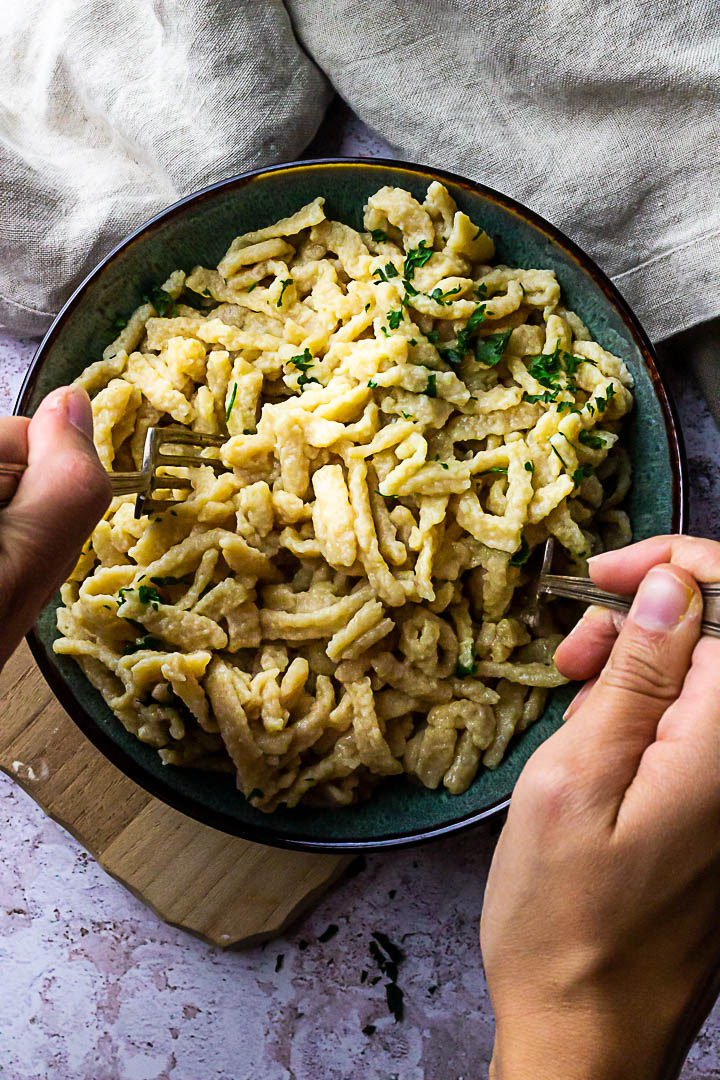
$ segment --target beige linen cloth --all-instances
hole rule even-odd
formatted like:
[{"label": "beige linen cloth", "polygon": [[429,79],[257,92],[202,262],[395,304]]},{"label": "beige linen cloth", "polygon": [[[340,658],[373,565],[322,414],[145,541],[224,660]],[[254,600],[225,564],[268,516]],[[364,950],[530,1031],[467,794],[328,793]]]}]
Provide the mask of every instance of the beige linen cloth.
[{"label": "beige linen cloth", "polygon": [[607,270],[656,341],[720,316],[720,22],[716,0],[679,5],[669,0],[514,0],[285,0],[33,0],[1,0],[0,71],[0,323],[19,333],[40,333],[81,278],[125,233],[180,196],[231,174],[295,157],[311,141],[334,88],[403,158],[452,169],[511,195],[556,223]]}]

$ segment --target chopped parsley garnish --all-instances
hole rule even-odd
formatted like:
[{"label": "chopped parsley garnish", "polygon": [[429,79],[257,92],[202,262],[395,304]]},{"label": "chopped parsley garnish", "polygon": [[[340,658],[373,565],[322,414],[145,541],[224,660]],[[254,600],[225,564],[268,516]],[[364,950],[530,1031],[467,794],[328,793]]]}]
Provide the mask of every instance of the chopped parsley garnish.
[{"label": "chopped parsley garnish", "polygon": [[571,402],[565,401],[556,403],[556,410],[559,414],[565,411],[568,411],[576,413],[580,413],[581,409],[576,406]]},{"label": "chopped parsley garnish", "polygon": [[385,337],[389,337],[389,332],[388,330],[385,326],[381,326],[381,331]]},{"label": "chopped parsley garnish", "polygon": [[367,384],[369,388],[373,389],[377,388],[378,384],[377,382],[371,379],[370,381],[369,379],[368,384]]},{"label": "chopped parsley garnish", "polygon": [[598,397],[595,398],[595,403],[599,412],[603,413],[607,405],[615,394],[615,389],[612,383],[608,385],[606,398]]},{"label": "chopped parsley garnish", "polygon": [[487,297],[487,289],[486,284],[482,283],[475,287],[475,292],[478,298],[482,299]]},{"label": "chopped parsley garnish", "polygon": [[154,610],[158,610],[159,603],[162,603],[162,598],[157,589],[151,586],[141,585],[137,589],[139,602],[143,604],[150,604]]},{"label": "chopped parsley garnish", "polygon": [[446,299],[461,291],[461,286],[459,285],[445,292],[444,293],[440,287],[436,287],[432,292],[428,294],[430,298],[434,300],[442,306],[447,306],[452,303],[452,300]]},{"label": "chopped parsley garnish", "polygon": [[584,479],[592,473],[592,467],[588,465],[580,467],[574,471],[572,479],[576,487],[580,485]]},{"label": "chopped parsley garnish", "polygon": [[390,310],[387,315],[387,319],[390,329],[395,330],[398,328],[402,319],[402,310]]},{"label": "chopped parsley garnish", "polygon": [[258,287],[259,283],[260,282],[256,282],[251,285],[247,291],[248,291],[248,293],[252,292],[254,289]]},{"label": "chopped parsley garnish", "polygon": [[533,461],[525,461],[524,466],[525,470],[531,473],[534,473],[535,466]]},{"label": "chopped parsley garnish", "polygon": [[303,353],[292,357],[287,362],[290,364],[303,371],[307,370],[313,364],[314,360],[308,347],[306,347]]},{"label": "chopped parsley garnish", "polygon": [[401,415],[407,420],[412,419],[412,414],[402,411]]},{"label": "chopped parsley garnish", "polygon": [[325,943],[332,939],[339,932],[339,926],[336,924],[330,923],[324,932],[318,936],[318,941]]},{"label": "chopped parsley garnish", "polygon": [[226,423],[228,422],[233,409],[236,398],[237,392],[237,382],[234,382],[233,388],[230,400],[226,411],[226,415],[225,419]]},{"label": "chopped parsley garnish", "polygon": [[501,467],[492,467],[478,474],[479,475],[485,475],[493,473],[497,473],[507,475],[508,471],[508,467]]},{"label": "chopped parsley garnish", "polygon": [[278,300],[276,306],[281,307],[283,300],[284,294],[288,286],[293,284],[293,278],[289,278],[282,280],[281,285],[281,289]]},{"label": "chopped parsley garnish", "polygon": [[397,268],[391,263],[387,263],[384,268],[378,268],[373,271],[373,276],[377,277],[379,281],[385,282],[391,279],[399,276]]},{"label": "chopped parsley garnish", "polygon": [[120,604],[124,603],[125,599],[125,594],[133,591],[132,587],[121,587],[118,592],[118,600]]},{"label": "chopped parsley garnish", "polygon": [[499,362],[506,347],[513,329],[508,329],[507,331],[481,338],[478,338],[475,347],[475,358],[477,362],[489,367],[496,366]]},{"label": "chopped parsley garnish", "polygon": [[517,567],[522,565],[528,560],[530,553],[530,549],[524,537],[522,537],[520,546],[519,548],[509,561],[509,564]]},{"label": "chopped parsley garnish", "polygon": [[533,356],[527,365],[528,371],[540,384],[546,387],[554,387],[558,381],[558,376],[562,372],[561,351],[557,346],[552,353]]},{"label": "chopped parsley garnish", "polygon": [[422,240],[418,247],[410,250],[407,255],[404,263],[403,272],[404,278],[408,281],[412,281],[416,269],[425,265],[431,257],[433,253],[432,248],[428,247],[426,241]]},{"label": "chopped parsley garnish", "polygon": [[523,402],[533,403],[542,402],[547,403],[555,401],[562,388],[558,388],[554,390],[547,390],[538,394],[530,394],[524,391],[522,398]]},{"label": "chopped parsley garnish", "polygon": [[375,243],[379,243],[387,240],[387,234],[384,230],[378,229],[373,229],[370,234],[372,239]]},{"label": "chopped parsley garnish", "polygon": [[439,339],[439,332],[434,330],[430,330],[426,335],[428,342],[433,345],[437,346]]},{"label": "chopped parsley garnish", "polygon": [[605,447],[605,443],[603,439],[587,430],[581,429],[578,436],[578,440],[580,443],[593,449],[602,449]]},{"label": "chopped parsley garnish", "polygon": [[367,302],[364,308],[365,312],[369,311],[371,306],[370,302]]},{"label": "chopped parsley garnish", "polygon": [[112,328],[118,331],[122,331],[127,325],[127,320],[121,318],[117,318],[112,324]]},{"label": "chopped parsley garnish", "polygon": [[183,578],[169,575],[167,576],[154,576],[149,579],[154,584],[160,587],[177,584],[183,582]]},{"label": "chopped parsley garnish", "polygon": [[478,304],[468,320],[466,326],[457,332],[455,346],[446,347],[442,349],[443,358],[452,365],[460,364],[464,356],[471,348],[473,342],[477,336],[477,328],[485,319],[485,304]]},{"label": "chopped parsley garnish", "polygon": [[313,376],[309,376],[304,370],[298,378],[298,386],[302,387],[312,382],[320,384],[320,380]]},{"label": "chopped parsley garnish", "polygon": [[201,295],[207,298],[211,298],[211,294],[209,290],[206,288],[201,291]]},{"label": "chopped parsley garnish", "polygon": [[152,650],[157,651],[163,649],[163,644],[161,640],[150,634],[136,638],[134,642],[126,644],[122,651],[122,655],[129,655],[141,650]]},{"label": "chopped parsley garnish", "polygon": [[428,377],[427,385],[424,392],[429,398],[437,398],[436,378],[437,379],[436,373],[430,373]]},{"label": "chopped parsley garnish", "polygon": [[549,443],[551,449],[555,454],[558,458],[563,466],[563,467],[567,468],[567,463],[566,463],[557,449],[552,443]]},{"label": "chopped parsley garnish", "polygon": [[586,362],[590,362],[581,357],[577,357],[569,353],[565,352],[563,358],[563,362],[565,370],[568,376],[572,377],[576,374],[577,370],[581,363]]},{"label": "chopped parsley garnish", "polygon": [[151,303],[154,307],[160,317],[174,317],[176,309],[176,304],[172,297],[162,288],[156,287],[151,290],[150,293],[142,298],[145,303]]},{"label": "chopped parsley garnish", "polygon": [[395,494],[389,494],[387,495],[383,493],[378,489],[375,489],[377,494],[384,498],[389,499],[399,499],[399,496]]},{"label": "chopped parsley garnish", "polygon": [[477,655],[474,641],[470,638],[460,640],[455,669],[455,676],[459,678],[464,678],[475,673],[477,666]]}]

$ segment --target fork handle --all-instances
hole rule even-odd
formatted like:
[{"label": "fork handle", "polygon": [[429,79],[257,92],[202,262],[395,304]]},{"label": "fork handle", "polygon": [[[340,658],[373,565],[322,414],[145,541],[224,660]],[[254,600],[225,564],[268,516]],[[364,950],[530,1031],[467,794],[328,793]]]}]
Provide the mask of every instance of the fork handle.
[{"label": "fork handle", "polygon": [[146,490],[148,486],[148,478],[146,473],[141,471],[134,471],[132,472],[118,472],[108,473],[110,481],[112,492],[114,496],[136,493],[140,493]]},{"label": "fork handle", "polygon": [[[628,612],[635,597],[606,591],[594,585],[588,578],[542,573],[538,582],[538,593],[558,596],[576,600],[582,603],[593,604],[619,611]],[[703,634],[720,638],[720,624],[712,619],[703,619],[701,626]],[[706,602],[717,601],[717,586],[701,586],[700,588]]]},{"label": "fork handle", "polygon": [[[108,473],[113,496],[144,492],[147,487],[147,475],[139,470],[132,472],[118,472]],[[19,482],[27,467],[27,464],[0,462],[0,477],[14,478]],[[0,509],[8,506],[12,499],[12,496],[0,499]]]}]

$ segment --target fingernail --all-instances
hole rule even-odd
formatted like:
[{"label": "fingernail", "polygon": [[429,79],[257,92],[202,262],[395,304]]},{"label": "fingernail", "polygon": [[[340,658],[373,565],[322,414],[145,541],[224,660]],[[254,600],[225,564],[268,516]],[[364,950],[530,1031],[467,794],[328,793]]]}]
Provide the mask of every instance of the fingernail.
[{"label": "fingernail", "polygon": [[70,387],[65,396],[65,404],[69,421],[89,439],[92,440],[93,434],[93,416],[89,397],[83,389],[78,387]]},{"label": "fingernail", "polygon": [[693,590],[670,571],[660,568],[650,570],[642,582],[633,602],[630,614],[633,621],[645,629],[660,631],[668,631],[676,627],[686,614],[694,595]]},{"label": "fingernail", "polygon": [[596,561],[600,561],[610,554],[614,554],[614,552],[603,552],[590,557],[587,560],[588,565]]},{"label": "fingernail", "polygon": [[584,685],[572,700],[562,717],[562,722],[566,722],[577,709],[588,694],[597,680],[593,679],[585,683]]}]

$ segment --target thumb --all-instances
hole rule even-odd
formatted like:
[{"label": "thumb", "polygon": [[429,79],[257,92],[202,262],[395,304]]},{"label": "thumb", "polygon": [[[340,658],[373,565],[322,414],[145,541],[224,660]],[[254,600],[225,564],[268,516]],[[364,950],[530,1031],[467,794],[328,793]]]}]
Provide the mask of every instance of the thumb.
[{"label": "thumb", "polygon": [[578,755],[590,762],[585,772],[603,797],[619,801],[634,777],[642,754],[655,739],[658,724],[665,711],[680,694],[700,632],[702,597],[693,578],[679,567],[665,564],[653,567],[641,582],[628,615],[602,672],[589,690],[567,714],[567,739],[577,744]]},{"label": "thumb", "polygon": [[111,496],[109,480],[100,463],[92,441],[93,423],[89,398],[83,389],[70,387],[57,389],[44,400],[27,428],[28,467],[9,506],[0,513],[0,602],[4,615],[0,644],[0,660],[6,658],[32,623],[48,598],[69,573],[85,540],[108,506]]}]

